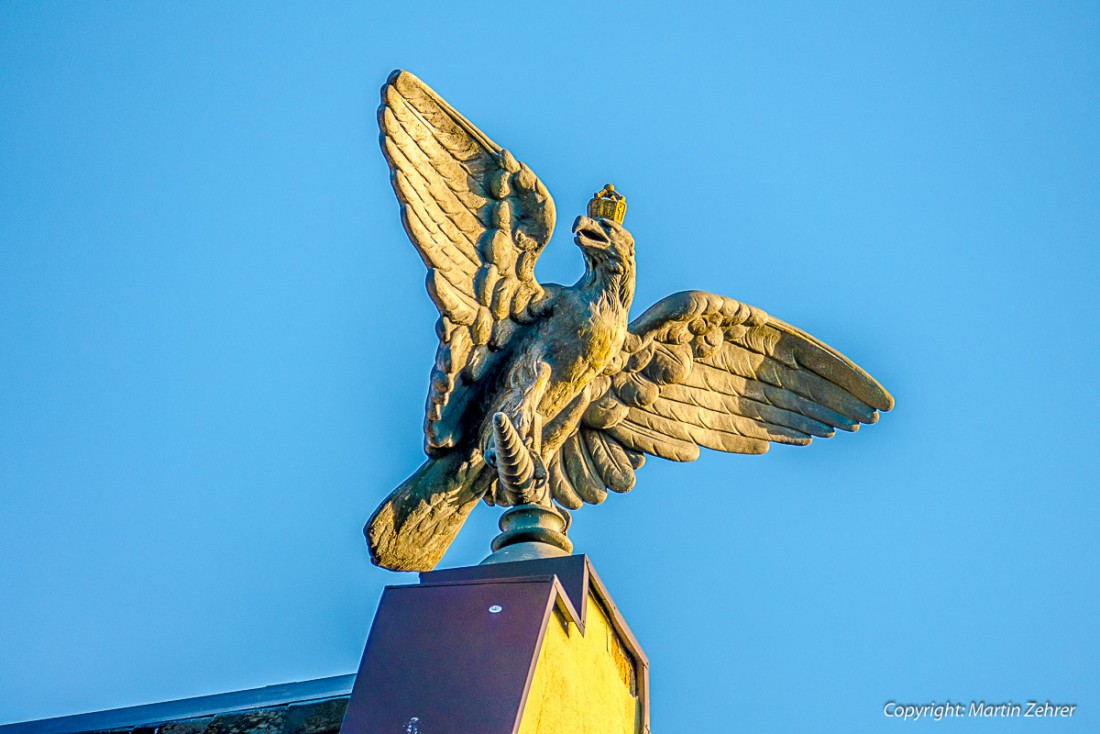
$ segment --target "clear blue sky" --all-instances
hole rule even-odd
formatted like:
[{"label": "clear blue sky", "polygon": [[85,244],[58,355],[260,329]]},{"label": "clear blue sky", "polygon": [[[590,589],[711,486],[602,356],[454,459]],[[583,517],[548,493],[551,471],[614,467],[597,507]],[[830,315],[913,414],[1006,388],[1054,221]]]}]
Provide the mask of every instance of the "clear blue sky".
[{"label": "clear blue sky", "polygon": [[[1100,725],[1100,488],[1096,456],[1100,218],[1100,5],[1008,2],[666,4],[355,4],[5,2],[0,7],[0,721],[25,720],[353,672],[383,585],[415,580],[370,566],[360,528],[378,501],[418,465],[435,314],[423,288],[423,267],[401,229],[374,123],[378,89],[393,67],[411,69],[542,177],[566,225],[606,180],[629,195],[628,225],[638,241],[638,310],[677,289],[706,289],[759,306],[845,352],[893,392],[898,408],[861,432],[753,458],[707,453],[691,466],[650,461],[632,494],[576,513],[572,538],[598,569],[652,661],[654,731],[1096,731]],[[888,702],[1044,700],[1078,704],[1073,720],[901,724],[882,716]],[[497,511],[479,507],[444,565],[472,565],[486,554]],[[542,281],[573,282],[582,263],[562,225],[536,271]]]}]

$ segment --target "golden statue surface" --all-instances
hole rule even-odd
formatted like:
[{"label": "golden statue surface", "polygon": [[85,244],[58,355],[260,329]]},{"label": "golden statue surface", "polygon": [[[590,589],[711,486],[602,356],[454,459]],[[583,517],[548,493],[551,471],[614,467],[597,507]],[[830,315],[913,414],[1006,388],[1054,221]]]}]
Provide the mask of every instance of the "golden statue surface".
[{"label": "golden statue surface", "polygon": [[567,510],[602,502],[609,492],[629,492],[647,454],[680,462],[697,459],[700,447],[745,454],[764,454],[771,442],[802,445],[874,422],[894,401],[876,381],[833,348],[756,308],[707,292],[687,291],[667,296],[630,322],[635,283],[634,239],[622,225],[627,201],[608,184],[571,227],[587,269],[574,285],[539,284],[533,269],[555,226],[555,207],[547,188],[529,168],[497,145],[412,74],[396,70],[383,88],[379,119],[381,142],[407,234],[428,268],[427,289],[440,314],[436,330],[440,342],[430,380],[425,419],[426,461],[384,500],[364,528],[374,563],[395,570],[433,569],[478,501],[513,507],[494,546],[501,560],[569,553]]}]

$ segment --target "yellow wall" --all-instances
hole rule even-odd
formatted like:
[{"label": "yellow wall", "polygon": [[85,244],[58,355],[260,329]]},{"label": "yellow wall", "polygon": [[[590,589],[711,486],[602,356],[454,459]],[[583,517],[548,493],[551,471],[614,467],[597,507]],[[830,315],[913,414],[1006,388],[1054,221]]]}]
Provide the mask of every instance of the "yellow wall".
[{"label": "yellow wall", "polygon": [[519,734],[637,734],[641,726],[635,667],[593,594],[589,594],[587,601],[586,634],[582,636],[578,628],[555,610],[549,624],[536,665],[519,729]]}]

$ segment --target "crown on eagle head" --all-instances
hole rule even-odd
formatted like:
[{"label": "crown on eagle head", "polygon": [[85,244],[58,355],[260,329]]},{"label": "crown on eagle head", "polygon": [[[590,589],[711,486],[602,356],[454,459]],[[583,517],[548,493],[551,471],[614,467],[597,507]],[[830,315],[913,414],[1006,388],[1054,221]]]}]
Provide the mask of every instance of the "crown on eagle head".
[{"label": "crown on eagle head", "polygon": [[588,204],[588,216],[592,218],[605,218],[612,219],[622,225],[627,206],[625,197],[614,190],[613,184],[608,183],[600,191],[595,194]]}]

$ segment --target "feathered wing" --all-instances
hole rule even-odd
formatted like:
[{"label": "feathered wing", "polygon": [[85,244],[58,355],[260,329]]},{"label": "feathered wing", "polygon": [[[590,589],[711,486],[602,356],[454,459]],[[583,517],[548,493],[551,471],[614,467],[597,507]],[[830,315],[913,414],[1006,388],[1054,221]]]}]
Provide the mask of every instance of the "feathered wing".
[{"label": "feathered wing", "polygon": [[534,262],[551,237],[555,219],[554,204],[547,190],[530,169],[494,143],[415,76],[396,70],[382,89],[382,102],[378,114],[382,148],[391,169],[391,178],[407,234],[428,268],[427,289],[441,316],[436,326],[440,342],[427,399],[425,426],[426,448],[430,458],[380,504],[364,528],[374,563],[397,570],[429,570],[437,563],[471,510],[487,490],[494,473],[487,470],[479,452],[447,451],[459,442],[463,410],[474,391],[465,385],[478,381],[489,364],[490,353],[506,343],[517,325],[537,319],[547,298],[533,275]]},{"label": "feathered wing", "polygon": [[582,501],[599,502],[606,496],[605,488],[625,492],[633,486],[633,470],[641,465],[641,453],[678,461],[693,461],[702,447],[737,453],[756,454],[766,452],[771,442],[805,445],[814,437],[831,437],[837,428],[851,432],[878,419],[878,411],[892,409],[894,400],[874,379],[839,353],[809,335],[756,309],[731,299],[699,291],[687,291],[663,299],[631,323],[621,356],[609,367],[606,386],[585,411],[581,425],[549,467],[552,494],[565,507],[579,507]]},{"label": "feathered wing", "polygon": [[400,70],[392,73],[382,90],[382,103],[378,113],[382,148],[389,165],[406,232],[428,268],[427,289],[441,314],[437,327],[440,344],[432,374],[426,408],[426,447],[430,453],[456,445],[461,415],[471,392],[460,387],[462,381],[474,382],[483,374],[490,351],[506,343],[517,323],[526,323],[538,317],[544,293],[532,274],[536,259],[551,237],[556,215],[551,195],[532,171],[498,146],[416,77]]}]

